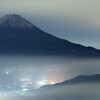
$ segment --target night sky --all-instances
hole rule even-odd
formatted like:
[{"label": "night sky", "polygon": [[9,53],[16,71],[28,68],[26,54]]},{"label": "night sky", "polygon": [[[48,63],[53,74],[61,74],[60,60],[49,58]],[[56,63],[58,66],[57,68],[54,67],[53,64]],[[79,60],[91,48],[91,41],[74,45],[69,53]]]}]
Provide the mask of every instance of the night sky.
[{"label": "night sky", "polygon": [[88,46],[93,46],[100,49],[100,44],[99,46],[100,38],[99,40],[100,34],[100,10],[99,12],[100,6],[100,0],[58,0],[60,1],[56,0],[0,0],[0,17],[1,17],[7,14],[11,14],[13,13],[18,14],[32,22],[33,24],[37,26],[41,29],[49,33],[59,37],[62,38],[69,40],[73,42],[82,44]]}]

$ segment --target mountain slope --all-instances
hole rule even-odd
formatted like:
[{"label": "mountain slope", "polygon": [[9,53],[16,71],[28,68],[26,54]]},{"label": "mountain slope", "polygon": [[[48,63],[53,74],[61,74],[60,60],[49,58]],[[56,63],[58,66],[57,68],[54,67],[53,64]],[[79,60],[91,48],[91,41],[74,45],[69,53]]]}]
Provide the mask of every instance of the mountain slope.
[{"label": "mountain slope", "polygon": [[91,76],[85,75],[81,75],[69,80],[67,80],[63,82],[52,85],[47,85],[42,87],[41,86],[39,90],[41,91],[42,90],[46,90],[58,87],[63,86],[67,85],[65,86],[69,85],[78,84],[89,83],[100,82],[100,74],[95,74],[97,75],[89,75]]},{"label": "mountain slope", "polygon": [[18,15],[12,14],[14,15],[7,15],[1,18],[0,21],[0,54],[23,54],[40,55],[54,55],[59,56],[59,55],[63,56],[86,57],[100,57],[100,50],[98,50],[92,47],[87,47],[77,44],[72,43],[66,40],[61,39],[49,34],[45,32],[44,32],[31,23],[25,19]]}]

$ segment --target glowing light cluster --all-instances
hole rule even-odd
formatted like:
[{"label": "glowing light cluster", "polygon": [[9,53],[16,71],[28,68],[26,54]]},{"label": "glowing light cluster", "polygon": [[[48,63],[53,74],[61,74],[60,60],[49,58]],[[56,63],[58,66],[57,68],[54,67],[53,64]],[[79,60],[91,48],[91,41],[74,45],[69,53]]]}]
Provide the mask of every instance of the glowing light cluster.
[{"label": "glowing light cluster", "polygon": [[20,81],[29,81],[32,80],[27,78],[27,80],[25,77],[24,79],[20,79]]},{"label": "glowing light cluster", "polygon": [[28,89],[27,88],[23,88],[22,91],[28,91]]},{"label": "glowing light cluster", "polygon": [[40,87],[43,86],[49,83],[48,82],[47,80],[41,80],[43,81],[40,81],[36,84]]}]

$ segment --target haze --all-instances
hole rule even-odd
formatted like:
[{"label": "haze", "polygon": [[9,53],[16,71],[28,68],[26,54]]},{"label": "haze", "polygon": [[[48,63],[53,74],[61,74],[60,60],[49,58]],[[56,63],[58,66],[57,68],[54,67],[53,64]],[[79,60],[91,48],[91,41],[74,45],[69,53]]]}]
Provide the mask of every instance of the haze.
[{"label": "haze", "polygon": [[2,97],[1,95],[0,99],[5,100],[34,100],[32,99],[39,100],[67,100],[65,99],[72,100],[81,100],[79,99],[84,100],[99,100],[100,98],[99,91],[100,93],[100,83],[92,83],[90,84],[82,84],[67,86],[61,87],[54,89],[46,91],[42,91],[42,93],[38,93],[37,95],[33,96],[14,96],[10,97],[10,96],[6,97]]},{"label": "haze", "polygon": [[[27,84],[33,83],[32,84],[37,86],[40,85],[40,86],[48,84],[53,84],[67,80],[79,75],[88,75],[99,74],[100,72],[100,59],[75,59],[63,57],[44,57],[28,56],[1,56],[0,59],[0,85],[7,86],[14,86],[12,85],[17,84],[19,87],[18,83],[24,81],[24,83],[25,85],[27,81],[28,82]],[[23,85],[24,84],[20,85],[23,86]]]}]

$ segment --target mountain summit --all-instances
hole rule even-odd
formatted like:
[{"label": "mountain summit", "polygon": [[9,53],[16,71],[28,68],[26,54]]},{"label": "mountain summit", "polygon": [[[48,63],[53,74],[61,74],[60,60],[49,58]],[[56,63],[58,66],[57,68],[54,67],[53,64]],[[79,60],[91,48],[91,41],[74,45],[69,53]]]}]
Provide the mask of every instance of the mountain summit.
[{"label": "mountain summit", "polygon": [[8,26],[11,27],[15,27],[19,28],[17,27],[24,28],[30,28],[34,27],[34,25],[25,19],[18,15],[14,14],[10,14],[8,15],[7,15],[1,18],[0,21],[0,26],[1,26],[5,27],[3,26],[8,27]]},{"label": "mountain summit", "polygon": [[41,30],[35,26],[30,22],[18,15],[15,14],[11,15],[7,15],[1,18],[0,21],[0,54],[23,54],[40,55],[60,56],[75,57],[100,57],[100,50],[96,49],[92,47],[86,47],[82,45],[69,42],[69,41],[62,39],[59,38],[49,34]]}]

